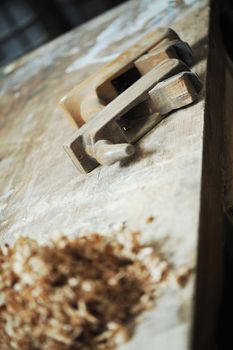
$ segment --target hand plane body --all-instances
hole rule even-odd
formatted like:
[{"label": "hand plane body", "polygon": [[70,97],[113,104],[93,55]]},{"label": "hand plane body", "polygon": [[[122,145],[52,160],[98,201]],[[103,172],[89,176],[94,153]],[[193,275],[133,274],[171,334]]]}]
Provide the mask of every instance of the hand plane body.
[{"label": "hand plane body", "polygon": [[197,99],[201,86],[198,76],[190,71],[189,66],[192,61],[192,52],[187,43],[182,42],[173,30],[164,28],[151,33],[112,62],[103,67],[94,75],[76,87],[60,101],[60,106],[65,113],[74,123],[78,128],[71,139],[63,146],[77,168],[84,172],[89,172],[99,165],[110,165],[133,154],[135,149],[132,145],[163,119],[168,113],[191,103]]}]

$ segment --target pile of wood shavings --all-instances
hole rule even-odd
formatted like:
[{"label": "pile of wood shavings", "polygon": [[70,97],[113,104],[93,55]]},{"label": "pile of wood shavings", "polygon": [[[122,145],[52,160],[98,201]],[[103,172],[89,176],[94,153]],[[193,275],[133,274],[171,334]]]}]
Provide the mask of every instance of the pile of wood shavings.
[{"label": "pile of wood shavings", "polygon": [[115,349],[119,344],[128,340],[139,315],[153,306],[157,288],[166,278],[169,269],[167,263],[159,258],[150,247],[142,247],[135,238],[127,248],[116,240],[96,234],[72,239],[63,236],[47,245],[39,245],[36,241],[26,238],[19,238],[12,248],[4,247],[0,250],[0,317],[1,335],[0,346],[1,350],[17,349],[24,350],[74,350],[78,349],[87,350],[100,350]]}]

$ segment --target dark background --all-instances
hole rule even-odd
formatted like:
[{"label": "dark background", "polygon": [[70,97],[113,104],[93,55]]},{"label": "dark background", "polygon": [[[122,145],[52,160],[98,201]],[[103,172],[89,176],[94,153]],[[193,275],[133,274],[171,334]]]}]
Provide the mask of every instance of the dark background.
[{"label": "dark background", "polygon": [[16,58],[47,42],[98,15],[111,8],[120,4],[126,0],[0,0],[0,66],[7,64]]},{"label": "dark background", "polygon": [[[224,271],[222,301],[220,311],[219,322],[217,330],[217,338],[218,350],[233,350],[233,338],[232,334],[233,326],[232,322],[233,316],[233,214],[232,212],[225,216],[225,233],[224,258]],[[230,74],[233,74],[233,0],[221,0],[222,9],[219,20],[222,32],[222,37],[226,52],[226,64],[228,67]]]}]

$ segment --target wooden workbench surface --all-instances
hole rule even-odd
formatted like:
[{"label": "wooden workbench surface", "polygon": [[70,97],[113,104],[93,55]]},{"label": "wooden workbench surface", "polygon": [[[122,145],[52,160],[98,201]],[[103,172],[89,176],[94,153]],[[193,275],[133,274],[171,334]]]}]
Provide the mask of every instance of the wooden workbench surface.
[{"label": "wooden workbench surface", "polygon": [[[208,47],[207,43],[209,19],[208,0],[183,1],[155,0],[132,0],[44,46],[3,69],[1,73],[0,108],[0,189],[1,241],[12,242],[19,233],[44,241],[55,232],[70,234],[97,232],[111,234],[124,227],[128,231],[140,230],[146,241],[156,241],[174,270],[196,268],[200,229],[201,193],[203,189],[203,139],[206,95],[205,78]],[[195,62],[193,69],[199,74],[204,86],[198,102],[187,108],[174,112],[140,141],[136,157],[131,162],[105,167],[99,167],[87,175],[78,173],[61,146],[74,132],[73,127],[56,108],[58,100],[74,86],[96,70],[100,66],[114,58],[130,45],[158,26],[171,26],[184,41],[188,41],[194,52]],[[194,272],[185,287],[169,287],[157,301],[155,310],[147,314],[131,341],[121,348],[125,350],[152,349],[181,350],[189,348],[191,332],[193,328],[193,313],[196,273]],[[155,218],[151,223],[147,223],[149,217]]]}]

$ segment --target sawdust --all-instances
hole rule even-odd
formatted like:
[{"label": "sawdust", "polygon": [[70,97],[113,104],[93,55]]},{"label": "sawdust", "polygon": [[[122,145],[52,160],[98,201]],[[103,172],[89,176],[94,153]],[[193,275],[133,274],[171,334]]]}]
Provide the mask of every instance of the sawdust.
[{"label": "sawdust", "polygon": [[159,285],[165,283],[169,270],[168,263],[160,258],[151,247],[140,245],[137,234],[131,234],[131,239],[126,246],[120,243],[115,239],[96,234],[72,239],[62,236],[58,239],[45,245],[40,245],[35,241],[28,238],[19,238],[12,248],[4,246],[0,251],[0,324],[1,328],[0,341],[1,350],[19,349],[24,350],[79,350],[102,350],[113,349],[130,338],[141,313],[153,307]]},{"label": "sawdust", "polygon": [[153,216],[149,216],[146,221],[148,225],[149,224],[152,223],[154,221],[154,217]]}]

